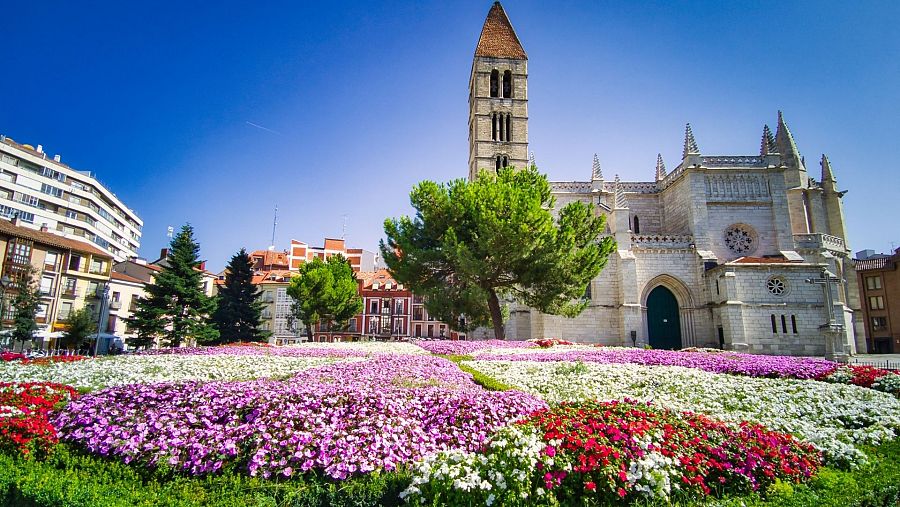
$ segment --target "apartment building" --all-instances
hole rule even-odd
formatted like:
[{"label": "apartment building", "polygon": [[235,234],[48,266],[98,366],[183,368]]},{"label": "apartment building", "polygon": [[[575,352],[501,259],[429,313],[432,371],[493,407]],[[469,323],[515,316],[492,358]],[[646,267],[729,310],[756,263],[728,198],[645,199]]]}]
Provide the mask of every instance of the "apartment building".
[{"label": "apartment building", "polygon": [[861,296],[867,348],[869,353],[900,353],[900,271],[897,266],[900,262],[900,247],[891,254],[876,254],[871,249],[856,253],[856,269]]},{"label": "apartment building", "polygon": [[12,326],[15,313],[12,303],[16,290],[13,281],[29,264],[36,269],[40,300],[36,319],[38,326],[35,343],[24,345],[28,347],[53,348],[60,331],[64,331],[67,326],[66,320],[73,311],[86,307],[99,319],[106,306],[100,304],[109,281],[113,259],[111,255],[92,244],[51,233],[45,228],[36,230],[20,225],[18,217],[11,220],[0,220],[0,277],[8,286],[3,289],[0,307],[0,320],[4,329]]},{"label": "apartment building", "polygon": [[0,217],[17,216],[23,226],[39,229],[43,227],[67,237],[91,243],[120,261],[136,256],[140,243],[143,223],[136,213],[130,209],[89,171],[76,170],[62,163],[60,155],[49,157],[41,145],[20,144],[0,134]]},{"label": "apartment building", "polygon": [[284,269],[259,272],[253,276],[253,283],[258,286],[261,292],[259,300],[265,304],[261,314],[261,329],[271,333],[268,340],[271,345],[287,345],[307,341],[307,329],[303,322],[292,320],[291,315],[292,298],[286,293],[294,272]]},{"label": "apartment building", "polygon": [[131,317],[136,309],[137,301],[146,295],[145,286],[153,278],[151,277],[147,282],[124,273],[117,272],[115,265],[110,275],[109,308],[107,320],[102,332],[115,335],[127,339],[136,337],[134,333],[127,327],[127,319]]},{"label": "apartment building", "polygon": [[313,247],[306,243],[292,239],[288,256],[290,270],[298,270],[303,263],[310,261],[316,257],[325,260],[336,254],[340,254],[347,258],[355,272],[372,272],[380,267],[380,257],[376,253],[359,248],[347,248],[344,239],[326,238],[322,247]]}]

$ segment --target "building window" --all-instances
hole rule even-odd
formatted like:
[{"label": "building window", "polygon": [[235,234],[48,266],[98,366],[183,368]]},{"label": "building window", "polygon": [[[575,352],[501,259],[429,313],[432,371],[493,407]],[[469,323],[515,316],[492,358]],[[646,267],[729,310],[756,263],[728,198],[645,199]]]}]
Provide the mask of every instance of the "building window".
[{"label": "building window", "polygon": [[770,294],[777,296],[783,296],[787,291],[787,285],[786,280],[782,277],[778,276],[774,276],[769,278],[766,282],[766,288]]},{"label": "building window", "polygon": [[793,334],[798,334],[798,331],[796,317],[795,315],[791,315],[791,322],[792,330]]},{"label": "building window", "polygon": [[506,113],[505,118],[505,136],[504,141],[508,142],[511,141],[512,136],[512,132],[511,115]]},{"label": "building window", "polygon": [[720,293],[719,279],[716,279],[716,294],[719,295]]},{"label": "building window", "polygon": [[771,320],[772,332],[777,335],[778,331],[776,316],[773,313],[771,316]]},{"label": "building window", "polygon": [[60,307],[58,318],[58,320],[62,321],[66,321],[73,310],[73,303],[69,302],[63,302]]},{"label": "building window", "polygon": [[9,242],[7,250],[7,262],[19,265],[25,265],[30,264],[32,247],[30,242],[26,243],[19,240],[14,240]]},{"label": "building window", "polygon": [[871,310],[884,310],[884,302],[882,296],[870,296],[869,299],[869,305]]},{"label": "building window", "polygon": [[415,324],[415,332],[414,336],[417,337],[421,337],[422,335],[422,329],[421,325],[417,324],[416,326]]},{"label": "building window", "polygon": [[887,328],[887,317],[872,317],[871,319],[873,331],[877,331],[882,330]]},{"label": "building window", "polygon": [[786,319],[785,315],[781,315],[781,319],[782,331],[784,334],[787,334],[787,328]]},{"label": "building window", "polygon": [[51,294],[53,290],[53,286],[54,276],[43,276],[40,281],[39,291],[42,296],[46,296]]},{"label": "building window", "polygon": [[733,252],[737,254],[748,254],[755,250],[755,232],[748,226],[741,224],[736,224],[729,227],[725,230],[724,237],[725,245]]},{"label": "building window", "polygon": [[640,222],[638,217],[634,215],[633,220],[633,231],[636,235],[640,233]]},{"label": "building window", "polygon": [[510,166],[509,165],[509,161],[507,156],[503,155],[498,155],[496,158],[496,169],[498,173],[500,169]]},{"label": "building window", "polygon": [[503,98],[512,98],[512,75],[510,70],[506,70],[503,75]]},{"label": "building window", "polygon": [[492,113],[491,117],[492,121],[492,140],[497,141],[498,139],[498,120],[497,113]]},{"label": "building window", "polygon": [[378,304],[377,300],[372,300],[370,303],[370,314],[376,314],[378,311]]},{"label": "building window", "polygon": [[585,300],[590,301],[592,298],[592,294],[591,283],[590,281],[587,285],[582,299]]},{"label": "building window", "polygon": [[881,281],[879,276],[867,276],[866,279],[866,288],[869,290],[876,290],[882,288]]},{"label": "building window", "polygon": [[493,69],[490,75],[490,97],[499,97],[499,72],[497,69]]}]

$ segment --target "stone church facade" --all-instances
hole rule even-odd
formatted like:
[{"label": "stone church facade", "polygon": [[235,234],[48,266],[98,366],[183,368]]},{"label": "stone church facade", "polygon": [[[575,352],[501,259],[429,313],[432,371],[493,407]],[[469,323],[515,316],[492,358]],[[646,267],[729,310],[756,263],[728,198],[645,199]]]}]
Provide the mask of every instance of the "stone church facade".
[{"label": "stone church facade", "polygon": [[[589,180],[551,183],[558,208],[576,200],[593,204],[596,213],[607,215],[608,234],[614,237],[618,246],[600,275],[589,284],[587,309],[576,319],[550,315],[511,302],[507,333],[509,339],[559,338],[612,345],[650,345],[657,348],[711,347],[768,354],[843,357],[866,349],[863,333],[858,331],[859,296],[846,236],[842,197],[828,159],[822,155],[820,179],[812,178],[780,111],[775,132],[764,126],[758,155],[707,155],[702,153],[689,124],[685,129],[683,158],[669,171],[659,155],[650,181],[628,182],[607,178],[595,154]],[[528,164],[527,56],[502,6],[496,1],[489,12],[476,49],[470,81],[469,176],[474,177],[479,170]]]}]

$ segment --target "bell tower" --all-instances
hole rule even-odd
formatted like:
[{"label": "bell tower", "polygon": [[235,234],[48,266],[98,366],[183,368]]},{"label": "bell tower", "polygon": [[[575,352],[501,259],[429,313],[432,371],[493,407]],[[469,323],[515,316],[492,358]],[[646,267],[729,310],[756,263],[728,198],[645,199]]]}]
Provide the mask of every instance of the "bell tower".
[{"label": "bell tower", "polygon": [[475,52],[470,79],[469,104],[469,179],[473,180],[481,169],[495,171],[502,167],[511,166],[522,168],[528,166],[527,56],[499,0],[493,4],[486,19]]}]

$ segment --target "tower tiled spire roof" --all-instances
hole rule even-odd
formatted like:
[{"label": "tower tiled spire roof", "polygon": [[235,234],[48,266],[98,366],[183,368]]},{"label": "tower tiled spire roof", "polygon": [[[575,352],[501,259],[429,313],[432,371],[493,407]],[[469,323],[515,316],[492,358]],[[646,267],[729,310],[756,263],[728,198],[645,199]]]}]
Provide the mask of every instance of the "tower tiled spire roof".
[{"label": "tower tiled spire roof", "polygon": [[628,209],[628,204],[625,195],[624,190],[621,184],[620,178],[617,173],[614,180],[615,202],[615,209]]},{"label": "tower tiled spire roof", "polygon": [[690,123],[686,123],[685,136],[683,154],[683,159],[690,155],[699,155],[700,151],[693,134],[692,129]]},{"label": "tower tiled spire roof", "polygon": [[660,153],[657,157],[655,180],[658,182],[664,179],[666,175],[666,170],[664,162]]},{"label": "tower tiled spire roof", "polygon": [[596,152],[593,157],[592,174],[592,180],[602,180],[604,179],[601,166]]},{"label": "tower tiled spire roof", "polygon": [[475,52],[475,57],[507,58],[527,60],[527,56],[500,2],[496,1],[491,8],[485,21]]},{"label": "tower tiled spire roof", "polygon": [[775,138],[768,125],[764,125],[764,127],[761,141],[760,156],[762,156],[779,153],[776,143]]}]

